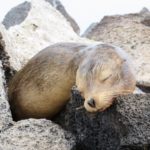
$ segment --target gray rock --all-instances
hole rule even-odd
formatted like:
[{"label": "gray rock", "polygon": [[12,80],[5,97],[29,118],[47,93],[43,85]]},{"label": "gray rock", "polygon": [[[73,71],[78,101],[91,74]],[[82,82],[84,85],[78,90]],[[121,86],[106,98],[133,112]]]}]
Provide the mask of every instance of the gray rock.
[{"label": "gray rock", "polygon": [[60,125],[67,130],[75,134],[76,140],[76,145],[75,149],[79,150],[132,150],[144,150],[144,148],[150,148],[150,94],[143,94],[123,96],[118,98],[116,103],[111,107],[105,111],[100,113],[91,114],[80,108],[83,104],[83,101],[80,96],[73,92],[73,98],[69,103],[66,108],[55,120]]},{"label": "gray rock", "polygon": [[[6,28],[7,29],[8,29],[13,26],[20,24],[25,20],[28,15],[29,11],[30,12],[32,5],[31,7],[32,3],[31,5],[32,2],[28,2],[26,1],[13,8],[7,13],[2,23],[3,23],[3,24]],[[80,33],[80,29],[78,25],[75,21],[67,12],[64,7],[59,0],[44,0],[48,2],[63,15],[70,24],[74,30],[75,32]]]},{"label": "gray rock", "polygon": [[10,65],[9,58],[10,58],[7,52],[8,45],[8,41],[6,37],[5,29],[4,27],[0,25],[0,60],[1,60],[4,73],[5,77],[6,83],[7,84],[9,80],[14,74],[15,73],[13,69],[13,67],[12,69]]},{"label": "gray rock", "polygon": [[62,129],[57,125],[53,123],[50,121],[43,119],[35,120],[37,119],[31,119],[27,120],[23,120],[16,123],[11,127],[4,131],[0,133],[0,149],[5,150],[71,150],[75,143],[74,144],[74,139],[72,135]]},{"label": "gray rock", "polygon": [[[29,2],[27,2],[19,6],[19,8],[14,8],[14,13],[20,11],[21,8],[24,7],[22,14],[24,14],[21,16],[25,16],[20,24],[13,26],[12,26],[7,30],[4,31],[4,26],[1,30],[1,25],[0,27],[0,31],[3,30],[3,34],[7,37],[5,41],[7,41],[5,43],[7,48],[7,52],[10,57],[10,63],[12,67],[16,70],[18,70],[32,57],[41,50],[50,45],[59,42],[82,42],[86,40],[82,38],[77,35],[73,30],[69,23],[54,7],[44,0],[32,0],[29,6]],[[20,21],[22,17],[18,17],[16,18]],[[10,20],[11,23],[11,21],[12,20],[4,18],[6,19],[4,20]],[[10,11],[10,14],[14,15]],[[28,14],[27,10],[29,10]]]},{"label": "gray rock", "polygon": [[4,72],[1,60],[0,61],[0,132],[5,129],[6,129],[13,123],[11,114],[10,109],[8,102],[6,91],[5,86],[6,84]]},{"label": "gray rock", "polygon": [[96,24],[94,28],[87,33],[86,31],[86,36],[87,38],[95,40],[113,44],[119,47],[121,47],[129,54],[131,59],[133,60],[133,64],[135,67],[136,76],[138,84],[140,84],[146,86],[150,86],[150,60],[149,62],[150,56],[150,48],[149,50],[150,44],[150,26],[149,28],[150,22],[149,24],[150,16],[150,12],[147,10],[143,10],[142,12],[133,14],[121,15],[107,16],[103,18],[100,22]]},{"label": "gray rock", "polygon": [[145,7],[144,6],[140,12],[140,14],[144,16],[145,15],[149,14],[150,12],[148,8]]},{"label": "gray rock", "polygon": [[2,20],[2,24],[7,28],[5,29],[9,29],[11,27],[22,23],[28,15],[29,12],[31,8],[31,3],[29,2],[25,2],[21,4],[20,4],[17,6],[11,9],[6,15],[3,21]]},{"label": "gray rock", "polygon": [[44,0],[48,2],[55,8],[66,18],[68,22],[70,22],[71,25],[74,31],[79,34],[80,33],[80,29],[78,25],[75,20],[71,17],[65,9],[61,2],[58,0]]},{"label": "gray rock", "polygon": [[92,30],[96,28],[97,24],[98,23],[92,23],[88,28],[83,34],[82,36],[84,37],[88,36],[88,34],[92,32]]},{"label": "gray rock", "polygon": [[1,33],[0,34],[0,132],[5,129],[7,128],[13,123],[10,111],[10,108],[8,102],[6,91],[6,81],[5,74],[6,74],[8,70],[7,65],[8,59],[7,55],[4,50],[5,49],[5,45]]}]

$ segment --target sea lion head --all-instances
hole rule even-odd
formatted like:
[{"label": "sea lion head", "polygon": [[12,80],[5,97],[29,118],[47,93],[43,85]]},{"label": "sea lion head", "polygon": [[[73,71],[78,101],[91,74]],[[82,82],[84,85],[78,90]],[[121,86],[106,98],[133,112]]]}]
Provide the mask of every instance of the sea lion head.
[{"label": "sea lion head", "polygon": [[134,91],[136,82],[133,74],[128,64],[128,63],[127,59],[118,52],[116,47],[109,45],[104,44],[100,44],[91,49],[87,51],[87,55],[80,64],[76,75],[76,84],[79,91],[84,99],[85,99],[84,104],[85,109],[90,112],[104,111],[107,108],[113,103],[115,97],[122,95],[131,93]]}]

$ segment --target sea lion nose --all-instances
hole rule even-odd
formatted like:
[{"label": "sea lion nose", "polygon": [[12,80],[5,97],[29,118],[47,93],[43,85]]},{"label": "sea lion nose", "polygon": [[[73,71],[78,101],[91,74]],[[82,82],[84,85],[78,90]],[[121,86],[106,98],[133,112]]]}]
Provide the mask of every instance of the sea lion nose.
[{"label": "sea lion nose", "polygon": [[91,99],[87,101],[89,102],[87,102],[89,106],[94,107],[95,107],[95,100],[91,98]]}]

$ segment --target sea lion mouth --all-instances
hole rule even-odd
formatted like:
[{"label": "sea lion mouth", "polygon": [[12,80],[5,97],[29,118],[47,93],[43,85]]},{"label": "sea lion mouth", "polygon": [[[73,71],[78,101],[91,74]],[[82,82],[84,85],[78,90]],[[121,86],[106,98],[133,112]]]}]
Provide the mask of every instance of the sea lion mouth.
[{"label": "sea lion mouth", "polygon": [[96,111],[100,112],[103,112],[104,111],[112,105],[116,99],[116,97],[114,97],[108,100],[108,103],[109,101],[108,105],[101,108]]}]

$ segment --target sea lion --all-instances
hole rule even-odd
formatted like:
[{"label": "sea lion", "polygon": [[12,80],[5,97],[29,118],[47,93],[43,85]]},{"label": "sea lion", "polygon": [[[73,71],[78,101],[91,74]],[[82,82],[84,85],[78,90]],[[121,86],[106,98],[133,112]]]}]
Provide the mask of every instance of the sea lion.
[{"label": "sea lion", "polygon": [[131,93],[135,90],[135,79],[126,59],[118,50],[117,48],[111,45],[107,44],[94,44],[68,43],[59,43],[48,47],[41,51],[32,58],[14,77],[11,81],[9,85],[8,93],[9,101],[14,120],[17,120],[29,118],[51,118],[59,112],[68,101],[70,96],[70,91],[73,85],[77,84],[76,85],[81,94],[85,100],[84,105],[86,110],[90,112],[102,111],[109,107],[113,102],[113,98],[119,95]]}]

